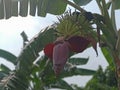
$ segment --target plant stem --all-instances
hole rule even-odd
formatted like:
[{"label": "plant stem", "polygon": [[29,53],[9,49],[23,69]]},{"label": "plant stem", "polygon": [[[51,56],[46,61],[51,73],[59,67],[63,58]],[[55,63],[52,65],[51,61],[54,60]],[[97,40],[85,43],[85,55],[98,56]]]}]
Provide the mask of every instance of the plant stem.
[{"label": "plant stem", "polygon": [[68,0],[63,0],[63,1],[76,9],[77,9],[82,12],[87,12],[85,10],[76,4],[73,3]]},{"label": "plant stem", "polygon": [[113,26],[114,29],[117,36],[118,36],[116,25],[115,16],[115,10],[114,9],[115,5],[113,1],[112,3],[111,14],[111,18]]},{"label": "plant stem", "polygon": [[102,15],[103,15],[103,9],[100,3],[100,0],[96,0],[98,6]]},{"label": "plant stem", "polygon": [[116,76],[118,84],[118,89],[120,90],[120,62],[119,55],[115,52],[117,52],[116,50],[113,54],[115,64],[116,70]]}]

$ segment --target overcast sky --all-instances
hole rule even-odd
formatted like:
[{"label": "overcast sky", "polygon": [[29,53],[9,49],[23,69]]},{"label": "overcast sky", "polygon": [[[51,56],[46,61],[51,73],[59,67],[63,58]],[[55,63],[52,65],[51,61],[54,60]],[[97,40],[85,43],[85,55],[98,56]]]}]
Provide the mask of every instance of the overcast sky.
[{"label": "overcast sky", "polygon": [[[21,50],[22,46],[22,36],[21,38],[20,34],[23,30],[28,35],[29,39],[30,39],[42,29],[49,25],[53,24],[53,22],[57,20],[56,16],[48,14],[47,17],[43,18],[44,17],[36,17],[38,16],[34,17],[30,16],[24,18],[19,16],[20,17],[13,17],[7,20],[0,20],[0,49],[4,49],[9,51],[16,55],[17,56],[18,56]],[[99,55],[100,56],[96,57],[96,54],[93,49],[88,49],[82,53],[76,56],[85,57],[90,57],[90,59],[87,65],[79,66],[82,67],[87,68],[95,70],[97,69],[99,65],[102,65],[104,69],[107,65],[108,65],[101,52],[99,48],[98,47]],[[72,82],[81,85],[79,86],[84,86],[86,82],[90,77],[83,76],[81,77],[82,76],[79,76],[75,77],[71,79],[66,79],[69,83],[69,80],[72,84]],[[83,8],[94,13],[94,12],[99,13],[99,11],[97,5],[96,5],[94,0],[90,3],[90,4],[84,7]],[[0,62],[6,63],[5,61],[3,62],[3,59],[0,59]],[[117,12],[117,18],[119,15],[119,11],[115,11]],[[119,23],[118,18],[117,21],[119,27],[119,25],[120,21]],[[12,65],[11,67],[13,68]],[[76,81],[77,78],[77,83]],[[79,77],[79,81],[78,79]],[[86,78],[88,79],[85,79]]]}]

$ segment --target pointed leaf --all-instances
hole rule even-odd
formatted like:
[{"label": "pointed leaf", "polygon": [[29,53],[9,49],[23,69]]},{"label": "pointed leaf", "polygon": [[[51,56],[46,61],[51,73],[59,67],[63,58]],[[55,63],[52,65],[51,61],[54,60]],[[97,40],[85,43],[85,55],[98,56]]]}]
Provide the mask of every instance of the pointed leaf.
[{"label": "pointed leaf", "polygon": [[72,71],[76,74],[83,75],[91,75],[95,74],[96,71],[88,69],[78,68],[76,68],[75,71]]},{"label": "pointed leaf", "polygon": [[1,71],[6,72],[4,73],[9,74],[10,70],[11,71],[8,67],[3,64],[1,64],[0,67]]},{"label": "pointed leaf", "polygon": [[92,75],[96,73],[96,71],[94,70],[86,69],[74,67],[72,67],[68,69],[63,71],[61,75],[59,76],[62,78],[69,77],[75,75],[84,75],[82,76],[87,75]]},{"label": "pointed leaf", "polygon": [[69,62],[75,65],[82,65],[87,64],[87,63],[89,59],[90,58],[70,58],[68,62]]},{"label": "pointed leaf", "polygon": [[73,0],[75,3],[81,6],[82,6],[86,5],[92,1],[93,0]]},{"label": "pointed leaf", "polygon": [[27,34],[23,31],[21,34],[22,37],[24,42],[28,41],[28,39]]},{"label": "pointed leaf", "polygon": [[14,64],[16,64],[16,61],[17,57],[11,53],[7,51],[0,49],[0,57],[1,57],[9,61]]},{"label": "pointed leaf", "polygon": [[97,55],[98,56],[97,46],[97,42],[94,38],[90,37],[88,37],[88,40],[90,40],[91,44]]},{"label": "pointed leaf", "polygon": [[108,48],[101,48],[101,50],[103,54],[110,66],[114,67],[114,64],[112,55],[109,50]]}]

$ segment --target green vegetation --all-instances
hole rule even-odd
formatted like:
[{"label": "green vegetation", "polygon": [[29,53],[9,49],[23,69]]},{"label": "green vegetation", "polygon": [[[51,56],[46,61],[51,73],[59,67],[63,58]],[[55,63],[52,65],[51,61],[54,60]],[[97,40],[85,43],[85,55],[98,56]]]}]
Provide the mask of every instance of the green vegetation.
[{"label": "green vegetation", "polygon": [[[108,3],[104,0],[95,0],[100,10],[101,14],[89,12],[80,7],[86,5],[93,0],[73,0],[73,2],[66,0],[0,0],[0,19],[6,18],[7,19],[11,17],[20,15],[24,17],[28,15],[28,10],[31,16],[35,16],[36,11],[38,16],[44,16],[48,13],[56,15],[65,14],[66,7],[68,4],[75,8],[79,14],[77,14],[71,20],[71,16],[74,16],[71,12],[70,14],[70,18],[65,18],[65,22],[63,19],[59,19],[59,27],[57,24],[55,27],[51,26],[50,28],[48,27],[41,32],[31,40],[26,44],[26,34],[22,32],[23,41],[24,45],[19,56],[17,57],[11,53],[0,49],[0,57],[5,59],[10,62],[15,66],[14,70],[9,69],[6,65],[1,64],[0,69],[0,90],[44,90],[52,88],[57,88],[69,90],[74,90],[75,87],[79,90],[84,90],[76,86],[72,86],[65,82],[62,78],[69,77],[75,75],[94,75],[92,79],[86,84],[85,90],[117,90],[117,86],[120,90],[120,34],[116,27],[116,23],[115,10],[120,9],[120,0],[110,0]],[[75,52],[79,53],[92,46],[97,54],[97,43],[98,43],[110,67],[108,67],[104,72],[101,67],[97,72],[93,70],[84,69],[82,68],[78,68],[77,65],[82,65],[87,63],[88,58],[76,58],[74,59],[70,57],[75,54]],[[56,55],[55,51],[59,54],[60,50],[59,48],[55,49],[54,47],[50,50],[52,51],[47,53],[53,56],[52,61],[46,54],[40,57],[38,53],[42,51],[48,43],[53,43],[55,46],[60,45],[60,47],[67,49],[63,46],[64,42],[69,44],[65,47],[67,47],[71,50],[69,53],[69,57],[61,57],[57,58],[57,53]],[[79,41],[83,41],[85,43],[81,44],[79,49],[78,45],[73,40]],[[60,75],[56,76],[54,73],[55,71],[59,71],[59,67],[61,70],[62,65],[62,69]],[[56,63],[57,59],[67,60],[63,63],[63,62]],[[73,30],[74,34],[75,35],[69,34],[68,28]],[[65,25],[65,31],[63,28],[61,22]],[[68,26],[75,22],[75,23],[72,27]],[[84,36],[81,36],[81,32],[85,34]],[[97,26],[93,28],[93,24]],[[87,43],[86,47],[84,45]],[[30,5],[30,8],[27,6]],[[57,35],[55,34],[57,31]],[[80,22],[85,22],[83,23]],[[88,25],[86,26],[83,25]]]}]

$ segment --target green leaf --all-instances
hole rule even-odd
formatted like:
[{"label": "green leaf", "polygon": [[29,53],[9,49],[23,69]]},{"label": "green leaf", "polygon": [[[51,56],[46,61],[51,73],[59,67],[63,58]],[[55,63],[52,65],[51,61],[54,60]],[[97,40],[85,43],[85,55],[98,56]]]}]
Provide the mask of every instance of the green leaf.
[{"label": "green leaf", "polygon": [[[47,13],[53,14],[55,15],[59,15],[65,12],[67,4],[68,3],[66,3],[62,0],[0,0],[0,19],[3,19],[5,17],[7,19],[11,17],[12,16],[18,16],[18,14],[23,17],[25,17],[29,14],[28,13],[33,16],[35,16],[37,12],[38,17],[39,16],[45,17]],[[30,4],[30,9],[29,7]]]},{"label": "green leaf", "polygon": [[18,1],[16,0],[17,1],[14,0],[14,2],[12,2],[12,6],[10,7],[12,7],[12,11],[11,11],[13,16],[18,16]]},{"label": "green leaf", "polygon": [[[9,90],[25,90],[29,87],[27,87],[27,83],[24,78],[20,78],[15,76],[13,76],[7,84],[9,88],[12,88]],[[24,79],[24,80],[23,81],[23,79]]]},{"label": "green leaf", "polygon": [[0,0],[0,19],[6,18],[7,19],[11,17],[12,16],[18,16],[18,1],[16,0],[17,1],[13,0],[15,1],[9,0]]},{"label": "green leaf", "polygon": [[38,16],[46,16],[47,13],[49,13],[57,15],[64,13],[64,12],[66,8],[67,4],[65,3],[61,0],[38,0]]},{"label": "green leaf", "polygon": [[65,3],[61,0],[48,0],[49,2],[48,1],[47,12],[49,13],[59,15],[63,13],[64,13],[64,12],[66,8],[67,4]]},{"label": "green leaf", "polygon": [[46,28],[46,29],[43,33],[39,34],[38,39],[39,44],[40,44],[39,48],[43,49],[45,45],[49,43],[54,42],[54,41],[56,38],[55,33],[55,29],[51,28]]},{"label": "green leaf", "polygon": [[24,42],[28,41],[28,39],[27,34],[23,31],[21,34],[22,37]]},{"label": "green leaf", "polygon": [[75,74],[84,75],[91,75],[95,74],[96,71],[87,69],[79,68],[77,68],[74,72]]},{"label": "green leaf", "polygon": [[39,72],[41,74],[39,74],[41,78],[42,76],[42,80],[44,84],[45,82],[47,86],[52,83],[56,82],[56,77],[52,68],[52,62],[47,60],[46,64],[43,69],[43,70]]},{"label": "green leaf", "polygon": [[[42,51],[44,47],[47,43],[54,42],[54,41],[56,38],[56,36],[54,34],[55,30],[52,28],[47,28],[43,30],[37,35],[25,45],[20,54],[17,58],[17,64],[15,69],[17,70],[13,71],[16,74],[12,77],[11,76],[12,75],[5,77],[8,79],[7,88],[9,88],[11,90],[25,90],[25,88],[29,86],[29,82],[31,82],[31,81],[30,77],[36,75],[38,79],[35,82],[33,79],[33,83],[35,83],[39,82],[37,81],[42,78],[42,81],[38,83],[40,84],[41,83],[46,83],[44,84],[48,85],[56,81],[56,77],[55,77],[53,69],[52,71],[52,66],[51,64],[53,63],[48,63],[48,61],[46,57],[44,58],[40,57],[42,58],[34,64],[34,61],[39,57],[38,53]],[[3,49],[1,52],[0,50],[0,55],[2,55],[1,57],[3,57],[3,55],[4,55],[5,58],[10,58],[11,57],[7,55],[6,57],[5,57],[6,53],[5,55],[3,53]],[[42,84],[44,85],[40,85],[39,87],[43,88],[46,85]],[[38,87],[38,84],[35,85],[35,86],[35,88],[39,88]],[[4,81],[2,86],[4,87]],[[7,80],[5,79],[3,78],[3,80]],[[34,89],[37,90],[39,89]],[[36,64],[36,68],[35,66]],[[2,68],[1,70],[3,70]],[[10,77],[12,78],[8,78]],[[44,89],[40,89],[42,90]],[[2,51],[2,54],[1,53]],[[18,88],[20,89],[17,89]]]},{"label": "green leaf", "polygon": [[92,75],[96,73],[96,71],[94,70],[84,69],[82,68],[72,67],[68,69],[63,71],[60,76],[62,78],[69,77],[75,75],[84,75],[82,76],[87,75]]},{"label": "green leaf", "polygon": [[[5,12],[5,18],[7,19],[11,17],[12,16],[11,9],[12,5],[11,0],[4,0]],[[0,11],[0,13],[1,13],[1,12]]]},{"label": "green leaf", "polygon": [[0,19],[3,19],[4,17],[4,7],[3,0],[1,0],[0,3]]},{"label": "green leaf", "polygon": [[1,71],[6,72],[4,73],[9,74],[10,70],[11,71],[8,67],[3,64],[1,64],[0,67]]},{"label": "green leaf", "polygon": [[51,86],[53,88],[58,88],[68,90],[73,90],[73,89],[68,83],[61,79],[60,79],[56,82],[57,83]]},{"label": "green leaf", "polygon": [[75,65],[83,65],[87,63],[89,59],[90,58],[71,58],[67,61]]},{"label": "green leaf", "polygon": [[0,80],[5,77],[8,75],[6,74],[2,71],[0,71]]},{"label": "green leaf", "polygon": [[104,56],[109,64],[109,65],[113,67],[114,65],[113,58],[108,48],[101,48],[101,50]]},{"label": "green leaf", "polygon": [[23,39],[23,46],[25,46],[27,44],[25,43],[29,41],[26,33],[23,31],[21,34],[21,35]]},{"label": "green leaf", "polygon": [[76,4],[82,6],[86,5],[92,1],[93,0],[73,0]]},{"label": "green leaf", "polygon": [[114,7],[114,10],[120,9],[120,0],[112,0],[112,3]]},{"label": "green leaf", "polygon": [[19,14],[24,17],[25,16],[27,16],[28,12],[28,0],[20,0],[20,13]]},{"label": "green leaf", "polygon": [[[33,38],[33,39],[29,41],[29,43],[25,46],[20,54],[17,59],[18,62],[19,60],[19,64],[17,66],[18,69],[21,69],[21,71],[25,70],[30,71],[31,67],[31,66],[33,63],[37,58],[39,56],[38,53],[43,50],[44,46],[49,43],[54,41],[55,40],[54,29],[52,28],[46,28],[45,30],[40,32],[39,34],[34,37]],[[24,68],[26,69],[23,69]]]},{"label": "green leaf", "polygon": [[108,2],[107,5],[107,9],[109,9],[112,3],[110,2]]},{"label": "green leaf", "polygon": [[0,49],[0,57],[3,58],[12,63],[13,63],[15,66],[16,62],[17,57],[11,53],[7,51]]},{"label": "green leaf", "polygon": [[30,15],[35,16],[36,12],[37,2],[37,0],[30,0]]},{"label": "green leaf", "polygon": [[[45,81],[45,83],[49,83],[48,84],[54,81],[55,79],[54,72],[52,71],[52,67],[50,68],[51,67],[47,67],[47,69],[45,69],[46,61],[45,59],[45,63],[43,59],[42,59],[37,62],[36,63],[34,66],[34,62],[39,56],[39,54],[37,53],[41,52],[46,44],[54,41],[56,37],[55,37],[54,33],[54,29],[52,28],[47,28],[43,30],[34,37],[33,38],[32,40],[31,40],[25,45],[17,59],[16,73],[18,76],[18,78],[24,78],[24,80],[26,80],[28,77],[29,79],[31,74],[35,74],[37,71],[37,73],[39,72],[41,76],[39,76],[44,78],[43,76],[44,73],[47,73],[44,76],[45,76],[45,80],[43,80],[43,82]],[[27,81],[23,81],[22,79],[23,83],[23,84],[27,82]],[[12,82],[14,85],[14,80]],[[42,63],[43,65],[41,65]],[[27,85],[29,85],[28,83]],[[23,90],[22,88],[21,90]]]},{"label": "green leaf", "polygon": [[[32,75],[31,80],[32,80],[32,83],[33,85],[32,86],[34,88],[34,90],[43,90],[43,85],[42,85],[42,82],[41,79],[38,77],[38,75],[35,74],[34,75]],[[33,89],[32,90],[33,90]]]}]

